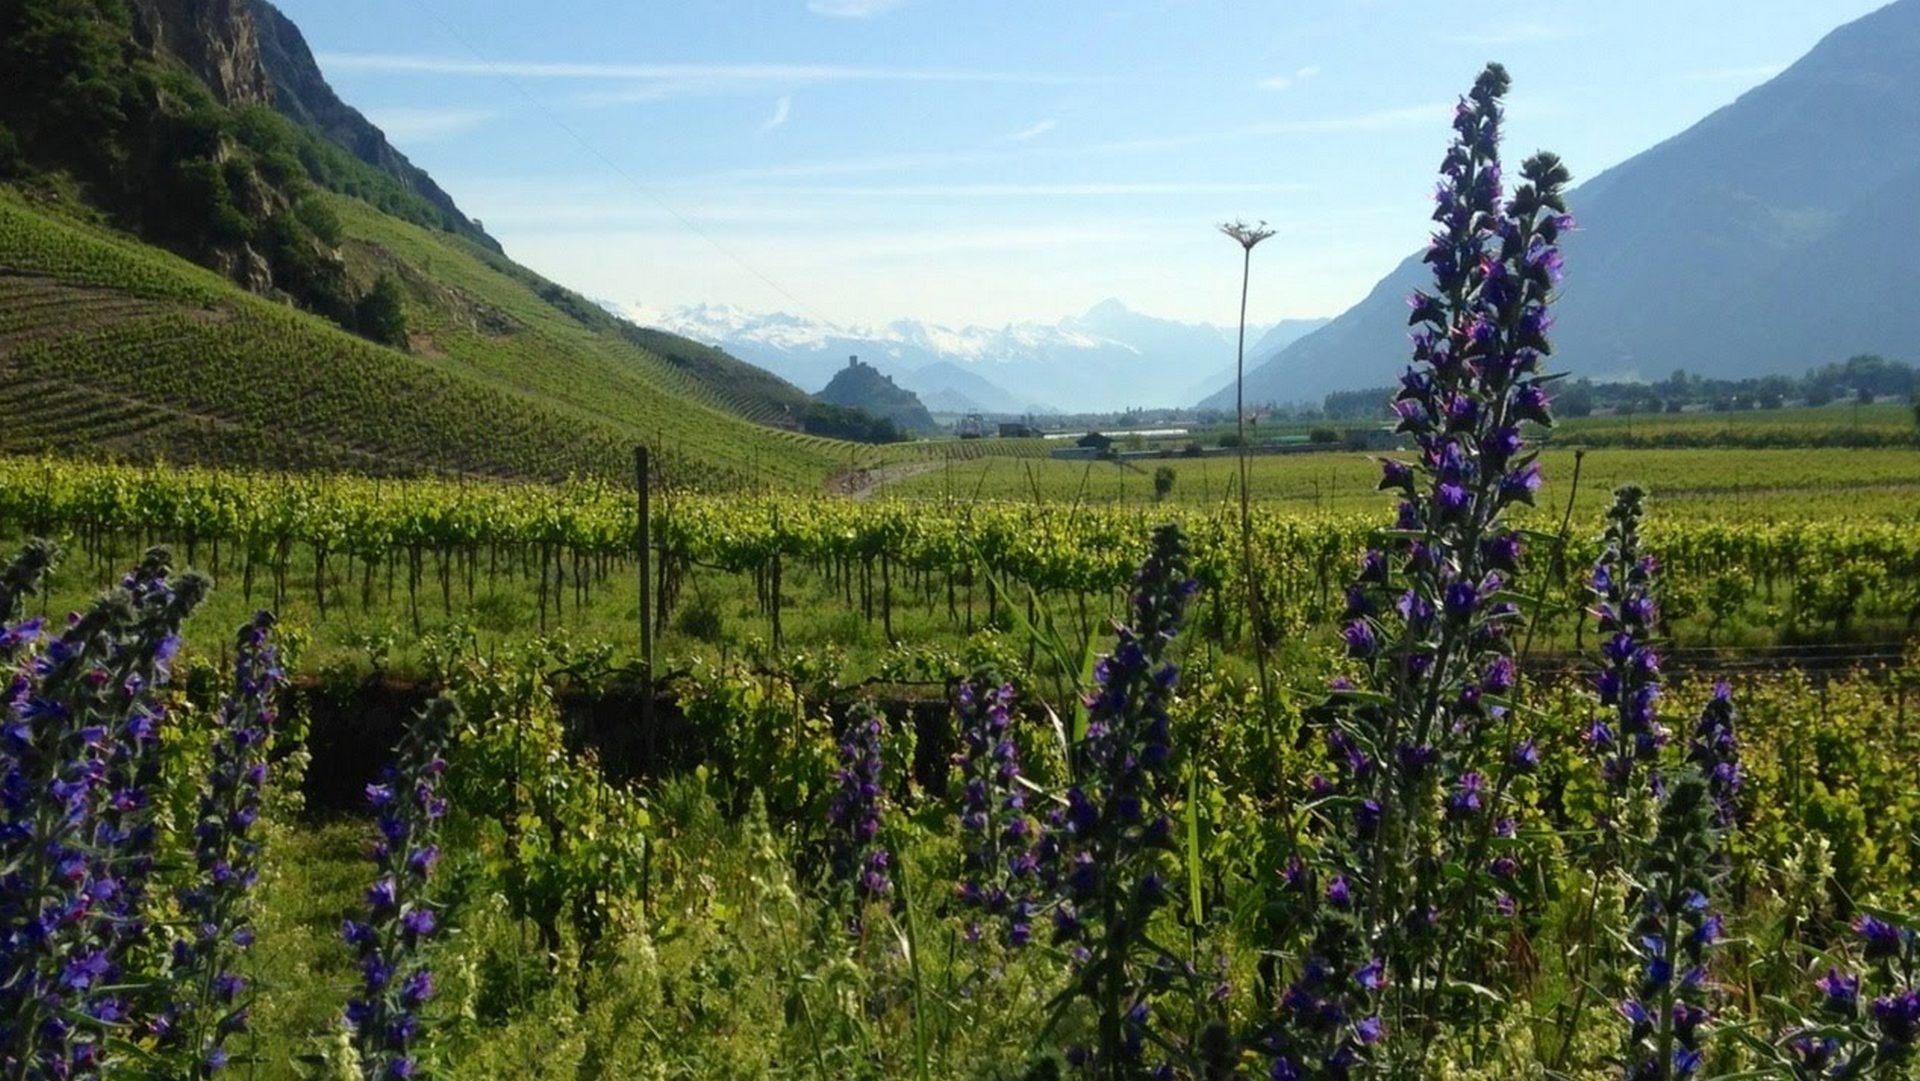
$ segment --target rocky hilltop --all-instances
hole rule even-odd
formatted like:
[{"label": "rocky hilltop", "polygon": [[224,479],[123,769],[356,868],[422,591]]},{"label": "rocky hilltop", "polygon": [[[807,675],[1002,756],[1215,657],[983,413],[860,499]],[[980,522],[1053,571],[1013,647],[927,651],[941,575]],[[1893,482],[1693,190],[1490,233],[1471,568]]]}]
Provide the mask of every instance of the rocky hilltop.
[{"label": "rocky hilltop", "polygon": [[938,427],[928,410],[915,394],[897,385],[892,378],[853,357],[816,396],[821,401],[862,411],[870,415],[889,420],[902,429],[919,434],[937,432]]}]

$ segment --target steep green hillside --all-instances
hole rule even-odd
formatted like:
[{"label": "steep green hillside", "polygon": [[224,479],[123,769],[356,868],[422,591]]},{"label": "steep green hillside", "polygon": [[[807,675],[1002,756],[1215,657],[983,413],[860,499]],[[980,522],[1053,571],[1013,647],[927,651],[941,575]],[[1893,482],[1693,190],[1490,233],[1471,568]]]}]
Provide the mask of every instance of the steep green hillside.
[{"label": "steep green hillside", "polygon": [[378,472],[463,471],[505,476],[627,475],[631,444],[655,444],[674,481],[711,486],[808,486],[863,457],[862,448],[755,425],[735,415],[715,388],[624,338],[616,320],[474,243],[401,222],[347,197],[324,197],[342,222],[348,274],[367,282],[387,273],[403,283],[412,355],[346,335],[325,320],[241,291],[208,270],[95,225],[68,218],[0,190],[0,413],[0,450],[71,452],[291,467],[340,466]]}]

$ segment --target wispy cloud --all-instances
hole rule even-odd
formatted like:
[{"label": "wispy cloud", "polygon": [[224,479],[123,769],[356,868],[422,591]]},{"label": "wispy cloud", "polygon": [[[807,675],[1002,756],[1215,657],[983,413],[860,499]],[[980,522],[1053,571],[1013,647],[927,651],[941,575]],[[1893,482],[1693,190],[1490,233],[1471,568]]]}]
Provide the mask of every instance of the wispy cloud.
[{"label": "wispy cloud", "polygon": [[892,67],[793,63],[607,63],[469,59],[427,55],[376,53],[322,53],[318,59],[328,70],[430,75],[512,77],[516,78],[656,82],[664,80],[741,83],[867,81],[1039,84],[1063,85],[1096,81],[1078,77],[962,69]]},{"label": "wispy cloud", "polygon": [[1573,29],[1563,24],[1539,22],[1493,25],[1479,31],[1450,35],[1445,39],[1456,44],[1491,47],[1496,47],[1543,43],[1568,39],[1577,35]]},{"label": "wispy cloud", "polygon": [[660,79],[647,81],[639,81],[612,89],[580,93],[569,99],[576,104],[586,106],[608,106],[656,103],[704,94],[720,93],[741,88],[742,84],[714,80],[692,79]]},{"label": "wispy cloud", "polygon": [[396,143],[419,143],[454,136],[481,126],[497,116],[497,112],[481,109],[390,107],[365,110],[370,119]]},{"label": "wispy cloud", "polygon": [[807,10],[813,14],[836,18],[871,18],[898,6],[899,0],[809,0]]},{"label": "wispy cloud", "polygon": [[1084,145],[1070,149],[1034,148],[1034,154],[1091,155],[1145,153],[1162,151],[1180,147],[1255,138],[1316,134],[1337,134],[1388,130],[1433,123],[1436,117],[1445,117],[1454,106],[1444,103],[1374,110],[1368,112],[1260,123],[1231,128]]},{"label": "wispy cloud", "polygon": [[1717,68],[1684,73],[1680,78],[1684,81],[1698,83],[1717,83],[1756,84],[1771,78],[1785,69],[1786,65],[1782,63],[1768,63]]},{"label": "wispy cloud", "polygon": [[1266,90],[1284,90],[1296,84],[1316,77],[1322,71],[1317,65],[1302,66],[1290,74],[1275,74],[1259,80],[1257,85]]},{"label": "wispy cloud", "polygon": [[793,162],[680,177],[661,182],[697,186],[728,182],[745,182],[903,172],[1031,158],[1064,159],[1154,153],[1190,146],[1294,135],[1357,133],[1427,125],[1451,115],[1453,103],[1438,102],[1422,105],[1246,125],[1240,127],[1094,143],[1062,145],[1035,141],[967,151],[928,151],[855,158]]},{"label": "wispy cloud", "polygon": [[1008,136],[1008,140],[1014,142],[1026,142],[1046,134],[1057,127],[1057,120],[1050,118],[1039,121]]},{"label": "wispy cloud", "polygon": [[790,118],[792,101],[791,95],[783,95],[776,100],[772,115],[759,126],[756,131],[756,136],[763,136],[786,124]]},{"label": "wispy cloud", "polygon": [[988,199],[1061,197],[1072,198],[1147,196],[1183,196],[1217,194],[1268,194],[1301,191],[1303,185],[1282,183],[1186,182],[1093,182],[1089,183],[1013,183],[795,187],[741,188],[736,194],[746,195],[821,196],[842,196],[864,198],[885,198]]}]

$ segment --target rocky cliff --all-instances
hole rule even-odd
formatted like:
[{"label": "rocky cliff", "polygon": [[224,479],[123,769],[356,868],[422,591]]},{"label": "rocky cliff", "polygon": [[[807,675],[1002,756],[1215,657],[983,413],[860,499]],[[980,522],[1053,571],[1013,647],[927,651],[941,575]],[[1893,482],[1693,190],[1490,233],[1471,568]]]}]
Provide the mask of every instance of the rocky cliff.
[{"label": "rocky cliff", "polygon": [[255,26],[248,0],[132,0],[136,41],[149,52],[175,56],[203,81],[223,105],[234,108],[268,104],[273,96],[261,57]]}]

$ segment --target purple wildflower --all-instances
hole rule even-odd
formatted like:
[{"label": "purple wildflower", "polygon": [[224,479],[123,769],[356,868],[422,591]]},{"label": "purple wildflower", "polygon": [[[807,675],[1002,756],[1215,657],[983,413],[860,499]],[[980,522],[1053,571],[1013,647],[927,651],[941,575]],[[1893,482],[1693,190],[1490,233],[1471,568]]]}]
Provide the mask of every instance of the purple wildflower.
[{"label": "purple wildflower", "polygon": [[220,707],[194,830],[195,858],[202,883],[178,891],[177,899],[191,932],[175,937],[171,981],[176,989],[162,1045],[170,1053],[209,1065],[226,1060],[225,1039],[246,1029],[246,1006],[238,999],[246,984],[231,968],[254,940],[248,921],[247,898],[259,874],[260,844],[252,833],[262,796],[269,746],[277,717],[275,700],[286,679],[270,636],[275,617],[263,611],[238,632],[234,687]]},{"label": "purple wildflower", "polygon": [[[1142,1059],[1155,995],[1174,982],[1197,980],[1197,974],[1166,967],[1162,952],[1145,937],[1149,916],[1167,900],[1166,850],[1171,847],[1172,755],[1171,705],[1178,672],[1167,655],[1198,586],[1190,571],[1185,539],[1176,525],[1154,530],[1151,553],[1135,578],[1130,621],[1115,627],[1116,646],[1096,669],[1096,684],[1087,700],[1088,725],[1075,750],[1079,782],[1070,788],[1058,839],[1067,890],[1054,921],[1056,938],[1086,952],[1078,964],[1072,992],[1085,995],[1101,1010],[1100,1043],[1092,1057],[1105,1070],[1148,1071]],[[1113,1003],[1128,1003],[1123,1017],[1110,1016]]]},{"label": "purple wildflower", "polygon": [[[1508,520],[1512,506],[1532,502],[1543,475],[1529,444],[1531,428],[1552,423],[1538,363],[1545,351],[1557,237],[1569,173],[1551,153],[1529,158],[1516,177],[1502,175],[1499,150],[1508,77],[1490,64],[1460,104],[1432,217],[1436,227],[1425,260],[1434,282],[1410,301],[1413,363],[1401,380],[1393,408],[1418,452],[1403,468],[1383,467],[1383,486],[1400,498],[1394,527],[1369,554],[1341,636],[1365,694],[1335,693],[1311,714],[1336,768],[1312,804],[1332,842],[1320,850],[1329,863],[1312,910],[1306,956],[1340,971],[1386,956],[1397,972],[1432,974],[1487,947],[1467,931],[1485,911],[1510,911],[1517,867],[1509,854],[1491,860],[1492,832],[1503,819],[1513,778],[1532,769],[1537,757],[1505,699],[1515,684],[1512,635],[1520,610],[1503,595],[1525,564],[1525,545]],[[1282,1002],[1276,1077],[1368,1074],[1384,1033],[1353,1027],[1380,1016],[1408,1018],[1423,1029],[1397,1035],[1413,1046],[1434,1034],[1409,1011],[1410,979],[1380,989],[1314,979],[1312,961]],[[1433,850],[1414,854],[1406,839],[1431,836]],[[1464,876],[1445,873],[1449,866],[1475,868]],[[1392,1011],[1382,1009],[1381,995],[1396,996]],[[1434,933],[1458,920],[1460,933]],[[1397,768],[1379,768],[1386,753]]]},{"label": "purple wildflower", "polygon": [[842,766],[835,776],[838,787],[829,811],[829,829],[832,842],[832,868],[836,881],[850,893],[854,909],[848,920],[849,930],[858,935],[865,927],[859,911],[868,903],[883,900],[890,894],[890,856],[881,835],[885,805],[883,782],[882,723],[879,713],[863,703],[849,714],[847,732],[839,747]]},{"label": "purple wildflower", "polygon": [[397,762],[385,771],[380,785],[369,788],[369,800],[380,812],[380,840],[375,846],[376,878],[367,892],[368,920],[346,922],[342,935],[358,954],[362,985],[346,1007],[345,1017],[365,1077],[412,1077],[417,1061],[417,1047],[423,1038],[420,1010],[432,992],[432,976],[426,964],[425,945],[438,925],[428,888],[437,849],[435,838],[446,808],[436,789],[445,770],[444,744],[458,720],[458,708],[448,699],[434,699],[418,717],[401,746]]}]

